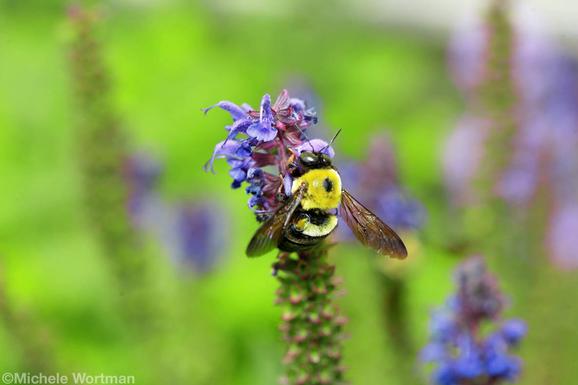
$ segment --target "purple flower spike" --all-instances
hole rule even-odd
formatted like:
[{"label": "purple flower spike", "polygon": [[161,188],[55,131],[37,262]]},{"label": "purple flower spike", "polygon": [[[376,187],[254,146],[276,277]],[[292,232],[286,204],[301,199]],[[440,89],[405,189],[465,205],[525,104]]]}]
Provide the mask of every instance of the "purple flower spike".
[{"label": "purple flower spike", "polygon": [[[324,152],[332,158],[335,154],[327,142],[317,139],[309,140],[306,131],[316,120],[314,113],[304,102],[293,98],[284,89],[272,105],[270,96],[266,93],[261,100],[259,112],[243,106],[247,113],[230,128],[227,140],[217,146],[209,164],[217,157],[223,157],[229,166],[233,189],[242,187],[249,196],[247,203],[259,222],[264,222],[245,250],[248,257],[255,257],[267,253],[276,247],[280,251],[273,266],[273,275],[277,276],[281,286],[277,292],[277,304],[283,306],[283,322],[280,328],[287,346],[287,352],[284,358],[286,373],[280,381],[287,384],[344,384],[343,368],[340,364],[341,353],[342,329],[346,320],[340,316],[337,308],[333,303],[333,294],[337,286],[333,274],[336,268],[327,261],[328,248],[321,243],[336,224],[339,199],[329,198],[325,204],[307,206],[306,198],[316,190],[325,191],[330,198],[341,191],[340,180],[336,174],[327,173],[316,176],[321,168],[329,168],[331,164],[326,157],[319,154],[299,155],[303,151]],[[308,224],[332,226],[325,234],[307,233]],[[302,232],[305,237],[313,240],[309,247],[304,247],[294,239],[298,237],[297,232]],[[307,182],[308,175],[313,175],[314,181]],[[239,124],[247,129],[238,129]]]},{"label": "purple flower spike", "polygon": [[[255,213],[259,221],[264,220],[280,206],[279,194],[290,195],[292,179],[287,172],[289,158],[294,154],[299,153],[299,148],[306,148],[307,141],[304,132],[310,125],[315,123],[314,112],[301,100],[292,98],[285,89],[273,104],[269,95],[263,95],[258,112],[245,103],[240,106],[231,102],[223,101],[208,109],[218,107],[230,113],[234,120],[233,124],[226,127],[228,133],[225,140],[216,145],[211,158],[204,167],[206,171],[213,171],[214,159],[224,158],[230,167],[229,174],[233,180],[231,187],[239,188],[245,185],[245,192],[250,195],[248,205]],[[335,151],[320,139],[311,139],[313,150],[322,150],[333,158]],[[276,167],[278,171],[273,171],[270,166]]]},{"label": "purple flower spike", "polygon": [[[499,323],[504,301],[498,289],[496,279],[487,270],[482,257],[473,257],[461,264],[457,270],[457,295],[451,297],[444,307],[436,311],[432,316],[430,328],[430,341],[422,351],[421,361],[436,363],[438,367],[432,374],[432,380],[436,385],[461,384],[496,384],[515,380],[520,373],[520,359],[509,354],[509,349],[518,344],[526,332],[526,326],[523,321],[514,319]],[[485,329],[490,329],[490,334],[482,333]]]}]

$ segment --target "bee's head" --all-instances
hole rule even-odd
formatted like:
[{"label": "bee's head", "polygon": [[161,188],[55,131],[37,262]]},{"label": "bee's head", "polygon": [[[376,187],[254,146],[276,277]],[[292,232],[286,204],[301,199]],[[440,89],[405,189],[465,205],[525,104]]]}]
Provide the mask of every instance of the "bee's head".
[{"label": "bee's head", "polygon": [[331,158],[327,154],[320,152],[302,151],[299,157],[299,160],[302,166],[309,169],[314,169],[331,168],[332,166]]}]

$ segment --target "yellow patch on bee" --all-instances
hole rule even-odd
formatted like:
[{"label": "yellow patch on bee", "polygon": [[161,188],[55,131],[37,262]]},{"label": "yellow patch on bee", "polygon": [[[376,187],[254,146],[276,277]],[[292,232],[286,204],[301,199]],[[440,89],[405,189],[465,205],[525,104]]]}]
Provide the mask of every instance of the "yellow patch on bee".
[{"label": "yellow patch on bee", "polygon": [[294,225],[297,231],[303,232],[308,225],[309,223],[308,219],[306,217],[302,217],[304,218],[299,219]]},{"label": "yellow patch on bee", "polygon": [[334,169],[314,169],[309,171],[302,176],[294,180],[292,188],[294,194],[303,183],[307,184],[307,189],[301,202],[301,204],[304,210],[316,209],[325,210],[337,208],[341,200],[341,194],[342,188],[340,176]]},{"label": "yellow patch on bee", "polygon": [[316,225],[307,221],[303,228],[302,233],[305,235],[313,237],[322,237],[327,235],[333,231],[337,227],[338,221],[337,216],[331,214],[324,223],[320,225]]}]

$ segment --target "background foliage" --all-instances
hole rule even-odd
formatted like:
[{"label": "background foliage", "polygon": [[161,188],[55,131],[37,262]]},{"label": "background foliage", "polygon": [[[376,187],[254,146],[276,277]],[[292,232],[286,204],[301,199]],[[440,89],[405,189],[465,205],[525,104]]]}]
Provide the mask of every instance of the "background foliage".
[{"label": "background foliage", "polygon": [[[440,162],[442,144],[464,107],[446,72],[446,41],[415,32],[375,25],[351,19],[336,6],[323,8],[298,2],[283,15],[237,14],[220,11],[207,5],[178,3],[137,5],[117,2],[108,5],[98,35],[104,47],[104,58],[113,79],[113,99],[132,150],[151,153],[165,164],[159,191],[165,199],[215,199],[222,210],[215,210],[228,224],[225,248],[210,272],[202,274],[167,257],[152,239],[144,249],[154,257],[154,297],[170,320],[180,319],[174,335],[165,342],[172,354],[167,370],[182,374],[175,383],[271,385],[280,373],[281,341],[277,331],[280,310],[273,306],[276,283],[270,276],[271,256],[247,261],[242,251],[256,224],[245,204],[245,194],[227,188],[229,181],[224,164],[218,164],[216,177],[201,170],[215,143],[222,140],[226,114],[203,115],[200,109],[223,99],[256,104],[264,92],[313,89],[321,121],[331,131],[344,129],[336,145],[343,158],[363,159],[372,135],[386,130],[393,138],[404,186],[427,207],[428,219],[425,230],[411,238],[407,298],[409,317],[407,321],[415,350],[426,342],[428,311],[442,302],[452,288],[451,271],[463,254],[448,247],[456,224],[448,212]],[[137,374],[137,383],[155,383],[150,372],[151,360],[131,338],[116,305],[120,294],[87,219],[83,201],[75,132],[75,102],[68,71],[67,52],[73,32],[67,22],[64,2],[55,1],[4,1],[0,8],[0,263],[2,301],[29,332],[16,334],[5,316],[0,333],[0,371],[15,371],[27,366],[48,371],[82,371],[111,374]],[[576,275],[547,268],[547,278],[531,277],[540,296],[529,295],[515,266],[490,257],[491,268],[504,279],[501,285],[513,300],[512,314],[529,319],[530,333],[520,355],[528,360],[521,383],[576,383],[576,332],[564,321],[576,318],[577,308],[563,304],[558,286],[576,291]],[[416,356],[399,357],[384,330],[379,277],[371,254],[352,245],[337,246],[333,256],[347,294],[339,300],[348,319],[345,359],[352,384],[419,383],[419,376],[409,380],[400,375],[400,367],[417,365]],[[557,346],[556,352],[543,352],[546,345]],[[538,272],[546,261],[535,261]],[[39,355],[33,361],[27,348]],[[542,353],[555,356],[544,361]],[[556,334],[564,329],[573,335]]]}]

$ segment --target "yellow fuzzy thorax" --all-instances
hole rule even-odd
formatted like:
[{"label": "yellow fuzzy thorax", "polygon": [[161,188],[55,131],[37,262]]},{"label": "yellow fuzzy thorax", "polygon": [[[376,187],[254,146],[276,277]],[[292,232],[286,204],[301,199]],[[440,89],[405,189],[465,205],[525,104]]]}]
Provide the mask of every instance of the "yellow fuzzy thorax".
[{"label": "yellow fuzzy thorax", "polygon": [[[315,209],[326,210],[337,208],[341,200],[341,193],[342,189],[340,175],[333,169],[314,169],[307,172],[300,177],[294,180],[291,192],[295,193],[300,186],[304,183],[308,186],[301,202],[302,208],[305,210]],[[329,191],[326,189],[330,187]]]}]

